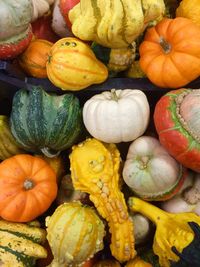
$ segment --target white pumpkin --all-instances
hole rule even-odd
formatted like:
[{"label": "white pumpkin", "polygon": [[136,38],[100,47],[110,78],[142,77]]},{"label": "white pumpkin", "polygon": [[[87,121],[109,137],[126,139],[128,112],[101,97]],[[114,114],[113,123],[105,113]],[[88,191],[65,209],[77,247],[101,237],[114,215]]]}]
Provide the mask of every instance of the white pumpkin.
[{"label": "white pumpkin", "polygon": [[148,136],[142,136],[137,139],[130,144],[128,151],[126,160],[123,169],[123,178],[125,182],[137,195],[146,200],[163,200],[171,198],[182,186],[184,181],[185,177],[182,166],[172,157],[168,153],[165,149],[156,138]]},{"label": "white pumpkin", "polygon": [[129,89],[119,90],[112,89],[111,91],[105,91],[100,94],[95,95],[85,102],[83,109],[83,118],[84,124],[89,133],[95,138],[108,143],[113,143],[128,142],[133,140],[140,136],[144,133],[147,128],[149,122],[150,110],[149,104],[146,95],[140,90]]},{"label": "white pumpkin", "polygon": [[197,214],[198,215],[200,215],[200,174],[198,173],[190,172],[187,176],[183,186],[180,192],[175,196],[171,199],[162,203],[161,208],[166,211],[173,213],[189,212],[193,212]]},{"label": "white pumpkin", "polygon": [[54,3],[54,0],[32,0],[33,8],[32,18],[32,22],[39,18],[40,17],[41,17],[50,10],[50,6]]}]

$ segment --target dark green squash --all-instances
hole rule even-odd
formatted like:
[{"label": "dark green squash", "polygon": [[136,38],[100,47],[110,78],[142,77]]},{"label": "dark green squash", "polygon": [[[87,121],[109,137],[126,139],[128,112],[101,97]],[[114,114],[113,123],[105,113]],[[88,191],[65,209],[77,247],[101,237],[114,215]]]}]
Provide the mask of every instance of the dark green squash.
[{"label": "dark green squash", "polygon": [[77,140],[81,133],[82,125],[82,113],[78,98],[69,93],[61,95],[49,94],[43,90],[41,86],[35,86],[29,91],[21,89],[15,93],[13,100],[12,109],[10,118],[11,132],[19,144],[26,150],[32,152],[42,152],[47,156],[52,157],[56,155],[61,151],[71,147]]}]

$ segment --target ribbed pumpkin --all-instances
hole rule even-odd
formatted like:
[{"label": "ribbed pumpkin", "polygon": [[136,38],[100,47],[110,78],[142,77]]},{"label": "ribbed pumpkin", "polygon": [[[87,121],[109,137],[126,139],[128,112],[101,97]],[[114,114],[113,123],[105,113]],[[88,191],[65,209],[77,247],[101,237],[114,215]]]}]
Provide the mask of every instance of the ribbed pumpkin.
[{"label": "ribbed pumpkin", "polygon": [[96,58],[91,48],[86,44],[77,38],[67,37],[68,38],[63,38],[56,42],[51,49],[49,54],[49,58],[47,64],[47,73],[48,77],[53,84],[63,90],[70,90],[74,91],[84,89],[90,85],[104,82],[108,76],[108,71],[106,66]]},{"label": "ribbed pumpkin", "polygon": [[24,154],[19,154],[3,161],[0,165],[0,216],[4,219],[9,221],[18,222],[27,222],[32,220],[47,210],[55,198],[57,193],[57,188],[56,177],[55,173],[51,167],[43,160],[39,158]]},{"label": "ribbed pumpkin", "polygon": [[151,82],[160,87],[173,88],[178,88],[187,84],[198,77],[200,74],[200,27],[195,24],[192,20],[179,17],[174,19],[164,19],[161,21],[154,27],[149,28],[146,33],[144,39],[139,48],[140,58],[139,62],[142,69],[147,76],[151,81]]},{"label": "ribbed pumpkin", "polygon": [[19,64],[28,75],[38,78],[46,78],[47,76],[46,67],[46,63],[48,59],[48,55],[50,50],[53,45],[54,44],[46,40],[40,39],[34,39],[29,45],[25,52],[18,57]]},{"label": "ribbed pumpkin", "polygon": [[19,223],[14,223],[6,221],[0,220],[0,265],[7,267],[30,267],[35,266],[36,260],[40,258],[47,258],[47,252],[45,248],[40,245],[45,243],[46,237],[46,231],[39,226],[35,226]]},{"label": "ribbed pumpkin", "polygon": [[24,153],[24,149],[20,148],[19,144],[17,144],[11,132],[9,124],[9,119],[7,116],[1,115],[0,116],[0,159],[3,160],[12,156],[18,154]]},{"label": "ribbed pumpkin", "polygon": [[103,249],[103,239],[105,234],[104,225],[98,216],[94,209],[88,206],[84,206],[79,202],[73,202],[71,203],[65,203],[59,206],[55,211],[52,216],[46,218],[47,234],[47,239],[50,245],[54,258],[54,259],[50,266],[57,266],[61,267],[70,266],[79,266],[94,255],[94,254]]},{"label": "ribbed pumpkin", "polygon": [[62,150],[69,148],[77,139],[81,132],[82,122],[81,110],[78,98],[71,94],[64,94],[60,96],[53,94],[52,95],[45,92],[42,87],[38,87],[34,86],[29,92],[22,89],[15,94],[13,100],[11,116],[10,115],[11,129],[12,133],[16,139],[22,146],[25,150],[36,152],[42,152],[49,157],[57,155]]}]

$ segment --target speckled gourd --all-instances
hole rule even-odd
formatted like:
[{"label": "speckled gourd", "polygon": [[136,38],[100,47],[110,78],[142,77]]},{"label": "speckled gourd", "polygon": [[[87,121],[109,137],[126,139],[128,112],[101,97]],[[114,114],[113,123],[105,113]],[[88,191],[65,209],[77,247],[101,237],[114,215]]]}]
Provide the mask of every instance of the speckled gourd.
[{"label": "speckled gourd", "polygon": [[49,267],[51,266],[53,267],[80,266],[87,260],[93,257],[94,254],[103,249],[103,239],[105,235],[104,225],[100,218],[92,207],[82,205],[79,201],[75,201],[70,203],[65,203],[59,206],[55,211],[52,216],[46,218],[47,234],[47,239],[50,245],[54,258],[52,262]]},{"label": "speckled gourd", "polygon": [[46,237],[46,231],[38,226],[34,224],[29,224],[29,225],[21,223],[14,223],[2,220],[0,220],[0,266],[11,267],[30,267],[35,266],[36,259],[43,258],[47,258],[47,252],[45,248],[41,244],[45,243]]},{"label": "speckled gourd", "polygon": [[120,154],[115,144],[111,144],[103,143],[94,138],[88,138],[83,142],[72,147],[72,152],[70,155],[70,165],[73,184],[76,190],[80,190],[90,194],[90,199],[94,204],[100,215],[108,221],[109,229],[111,236],[111,244],[110,246],[112,255],[119,261],[123,262],[133,258],[136,254],[134,247],[134,243],[133,224],[129,216],[123,193],[119,190],[119,178]]}]

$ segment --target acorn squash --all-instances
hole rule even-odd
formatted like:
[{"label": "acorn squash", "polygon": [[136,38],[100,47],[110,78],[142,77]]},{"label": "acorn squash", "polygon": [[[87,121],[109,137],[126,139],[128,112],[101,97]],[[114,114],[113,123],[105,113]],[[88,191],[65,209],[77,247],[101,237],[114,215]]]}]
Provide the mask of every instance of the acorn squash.
[{"label": "acorn squash", "polygon": [[49,157],[57,155],[59,151],[64,150],[72,146],[79,136],[82,126],[82,116],[78,98],[71,94],[64,94],[60,96],[53,94],[49,94],[44,91],[42,87],[33,86],[29,92],[22,89],[16,92],[14,96],[10,120],[12,133],[21,146],[26,150],[33,152],[42,152]]}]

